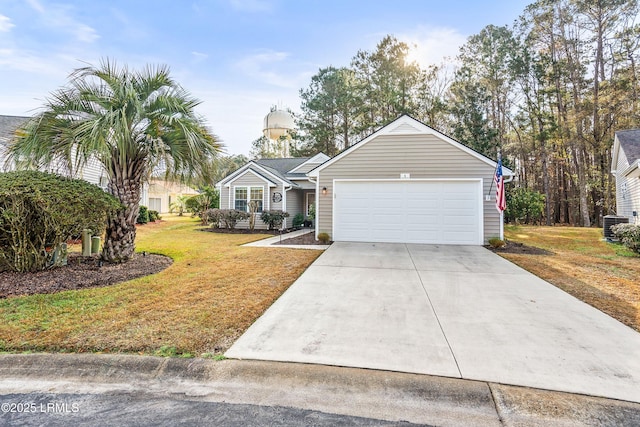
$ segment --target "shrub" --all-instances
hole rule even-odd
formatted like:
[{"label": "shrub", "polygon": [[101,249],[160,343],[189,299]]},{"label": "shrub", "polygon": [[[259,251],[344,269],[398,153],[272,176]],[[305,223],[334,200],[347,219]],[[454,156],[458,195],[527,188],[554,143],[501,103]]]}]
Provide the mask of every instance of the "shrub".
[{"label": "shrub", "polygon": [[154,222],[161,219],[161,217],[158,211],[154,210],[148,210],[149,220],[149,221]]},{"label": "shrub", "polygon": [[202,193],[196,196],[192,196],[185,201],[185,207],[188,212],[195,216],[199,216],[203,221],[204,225],[206,225],[203,216],[205,211],[209,209],[214,209],[219,208],[219,193],[217,189],[213,187],[207,186],[202,189]]},{"label": "shrub", "polygon": [[324,244],[328,244],[330,241],[330,237],[328,233],[324,232],[320,233],[319,233],[317,237],[319,241],[320,241]]},{"label": "shrub", "polygon": [[139,211],[138,216],[136,222],[139,224],[146,224],[148,223],[150,219],[148,209],[146,206],[142,205],[139,206]]},{"label": "shrub", "polygon": [[223,211],[220,209],[214,208],[216,209],[208,209],[202,213],[201,218],[204,225],[210,224],[212,228],[220,228],[223,221]]},{"label": "shrub", "polygon": [[281,210],[272,210],[270,211],[263,211],[260,218],[266,224],[268,224],[268,229],[271,230],[279,229],[282,225],[285,218],[289,217],[289,213]]},{"label": "shrub", "polygon": [[233,209],[228,210],[220,210],[222,217],[222,221],[228,229],[235,229],[237,222],[240,221],[245,220],[249,218],[249,214],[246,212]]},{"label": "shrub", "polygon": [[506,195],[506,205],[505,218],[507,222],[526,223],[524,224],[539,223],[541,220],[544,212],[545,202],[545,198],[543,194],[524,187],[518,187],[509,190]]},{"label": "shrub", "polygon": [[489,239],[488,242],[491,247],[495,249],[503,247],[505,245],[505,241],[497,237],[493,237]]},{"label": "shrub", "polygon": [[299,213],[295,215],[292,220],[292,227],[297,228],[302,226],[304,222],[304,216],[300,213]]},{"label": "shrub", "polygon": [[640,253],[640,226],[632,224],[619,224],[611,226],[611,230],[619,241],[633,251]]},{"label": "shrub", "polygon": [[90,229],[94,235],[102,235],[106,227],[107,216],[122,207],[118,201],[98,187],[82,180],[71,179],[52,174],[34,171],[19,171],[15,172],[0,173],[0,271],[7,270],[22,272],[42,270],[54,265],[54,254],[61,244],[72,238],[80,236],[83,229]]}]

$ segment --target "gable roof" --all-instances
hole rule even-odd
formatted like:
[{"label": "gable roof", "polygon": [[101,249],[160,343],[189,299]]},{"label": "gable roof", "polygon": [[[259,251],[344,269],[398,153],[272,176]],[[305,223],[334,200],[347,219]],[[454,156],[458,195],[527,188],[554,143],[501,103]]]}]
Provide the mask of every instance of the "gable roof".
[{"label": "gable roof", "polygon": [[[496,168],[497,162],[481,154],[448,136],[415,119],[407,114],[404,114],[395,120],[379,129],[375,132],[344,150],[333,158],[310,171],[307,175],[317,177],[319,172],[354,151],[365,145],[379,136],[384,135],[433,135],[474,157],[490,166]],[[503,166],[503,175],[508,176],[512,176],[515,174],[510,169]]]},{"label": "gable roof", "polygon": [[275,171],[284,177],[288,172],[300,166],[311,158],[306,157],[304,158],[284,158],[262,159],[255,160],[255,162],[259,164],[269,168]]},{"label": "gable roof", "polygon": [[31,117],[20,116],[16,116],[0,115],[0,143],[6,143],[10,141],[14,136],[17,129],[28,121]]},{"label": "gable roof", "polygon": [[299,180],[307,180],[307,174],[294,171],[307,163],[317,164],[325,161],[330,158],[322,153],[320,153],[312,157],[262,159],[252,160],[240,168],[223,178],[217,185],[224,185],[237,178],[245,174],[249,169],[259,176],[272,182],[274,178],[292,187],[299,187],[294,181]]},{"label": "gable roof", "polygon": [[640,159],[640,129],[632,129],[630,130],[625,130],[616,132],[615,134],[618,139],[620,144],[620,148],[622,148],[630,164]]},{"label": "gable roof", "polygon": [[620,171],[624,175],[628,175],[634,172],[634,176],[639,175],[640,165],[640,129],[629,129],[615,132],[614,142],[611,167],[611,173],[617,174],[617,170],[620,150],[622,149],[629,165],[624,171]]}]

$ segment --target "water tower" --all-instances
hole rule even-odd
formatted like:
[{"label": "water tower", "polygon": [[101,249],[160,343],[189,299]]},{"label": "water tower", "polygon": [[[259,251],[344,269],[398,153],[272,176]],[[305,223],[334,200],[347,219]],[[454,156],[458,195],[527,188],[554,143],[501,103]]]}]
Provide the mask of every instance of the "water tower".
[{"label": "water tower", "polygon": [[295,126],[295,123],[292,115],[288,112],[274,107],[269,114],[265,116],[264,121],[263,134],[267,139],[269,144],[273,146],[275,150],[281,150],[278,154],[282,157],[289,157],[291,133]]}]

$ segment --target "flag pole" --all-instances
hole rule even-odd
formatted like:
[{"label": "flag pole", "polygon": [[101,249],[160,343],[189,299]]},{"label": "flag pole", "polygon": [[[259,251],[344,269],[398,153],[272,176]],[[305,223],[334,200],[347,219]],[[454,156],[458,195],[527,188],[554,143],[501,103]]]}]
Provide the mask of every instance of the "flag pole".
[{"label": "flag pole", "polygon": [[[499,238],[504,241],[504,212],[503,210],[499,210],[499,221],[500,225]],[[501,152],[499,146],[497,150],[498,161],[500,164],[501,160]]]}]

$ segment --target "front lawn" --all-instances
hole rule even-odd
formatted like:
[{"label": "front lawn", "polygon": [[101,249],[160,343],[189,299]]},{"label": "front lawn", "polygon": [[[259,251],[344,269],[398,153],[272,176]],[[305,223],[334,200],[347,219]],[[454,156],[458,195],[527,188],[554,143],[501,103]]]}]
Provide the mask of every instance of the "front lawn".
[{"label": "front lawn", "polygon": [[175,263],[160,273],[109,287],[5,299],[0,299],[0,351],[120,352],[132,352],[144,354],[195,355],[223,352],[279,297],[321,252],[313,250],[256,248],[239,246],[268,236],[198,232],[198,221],[188,217],[167,216],[163,222],[146,224],[138,229],[137,250],[171,256]]},{"label": "front lawn", "polygon": [[619,244],[614,244],[603,241],[602,230],[593,228],[561,227],[505,226],[505,236],[507,240],[519,242],[551,251],[553,255],[528,255],[504,253],[500,255],[587,303],[595,307],[640,332],[640,257]]}]

